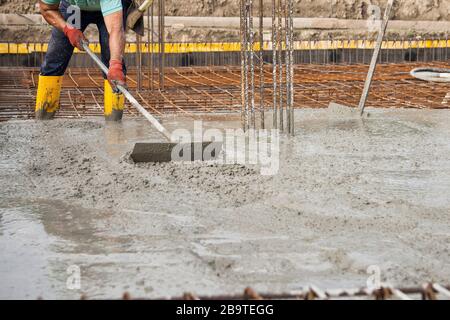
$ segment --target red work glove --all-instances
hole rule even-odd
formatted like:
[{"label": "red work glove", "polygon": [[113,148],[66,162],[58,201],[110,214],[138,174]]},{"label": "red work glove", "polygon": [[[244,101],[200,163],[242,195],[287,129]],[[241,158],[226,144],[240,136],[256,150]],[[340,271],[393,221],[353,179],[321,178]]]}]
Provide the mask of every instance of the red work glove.
[{"label": "red work glove", "polygon": [[115,92],[116,92],[120,91],[115,87],[118,85],[122,85],[120,86],[126,87],[126,78],[123,71],[123,66],[122,61],[117,60],[113,58],[110,62],[109,71],[107,77],[108,81],[110,82],[111,86]]},{"label": "red work glove", "polygon": [[84,35],[81,31],[75,28],[74,28],[67,25],[64,28],[64,33],[69,40],[73,47],[75,47],[82,51],[84,51],[83,47],[82,46],[82,41],[86,41],[87,43],[87,40]]}]

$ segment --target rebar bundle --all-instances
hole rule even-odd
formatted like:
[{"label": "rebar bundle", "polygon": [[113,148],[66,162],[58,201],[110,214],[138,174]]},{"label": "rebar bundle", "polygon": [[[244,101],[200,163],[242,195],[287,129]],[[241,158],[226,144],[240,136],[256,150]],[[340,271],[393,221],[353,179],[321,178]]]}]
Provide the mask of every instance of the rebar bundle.
[{"label": "rebar bundle", "polygon": [[[145,62],[144,62],[142,49],[145,48],[146,55],[147,59],[146,63],[147,67],[148,89],[154,92],[155,88],[155,83],[158,90],[164,90],[165,86],[165,66],[166,62],[165,39],[165,0],[159,0],[152,3],[146,14],[146,25],[145,29],[148,37],[142,37],[136,34],[136,56],[135,63],[137,71],[136,78],[138,92],[143,89],[143,77],[145,77],[145,72],[143,68]],[[155,16],[157,13],[157,28],[155,28]],[[157,66],[158,77],[155,77],[155,70]],[[155,59],[157,62],[155,66]],[[158,54],[155,56],[155,52]]]},{"label": "rebar bundle", "polygon": [[[293,0],[272,0],[271,48],[272,52],[272,93],[273,127],[294,135],[294,112],[293,108],[294,102],[294,87],[293,83],[294,77],[294,61]],[[265,112],[264,97],[266,89],[264,79],[264,14],[263,1],[259,0],[259,31],[255,30],[253,21],[254,5],[253,0],[241,0],[240,9],[241,29],[241,71],[242,77],[241,82],[242,96],[242,125],[244,130],[257,128],[256,120],[258,112],[260,120],[259,128],[265,129]],[[259,71],[259,93],[255,83],[255,71]],[[260,104],[258,111],[255,107],[255,98],[259,94]],[[255,38],[259,38],[259,44],[255,43]],[[255,61],[259,61],[257,68],[255,65]],[[257,48],[259,52],[257,56],[255,53]]]},{"label": "rebar bundle", "polygon": [[158,31],[159,37],[158,41],[159,51],[159,89],[164,91],[165,83],[165,28],[165,0],[159,0],[159,8],[158,12],[159,16],[158,19],[159,27]]}]

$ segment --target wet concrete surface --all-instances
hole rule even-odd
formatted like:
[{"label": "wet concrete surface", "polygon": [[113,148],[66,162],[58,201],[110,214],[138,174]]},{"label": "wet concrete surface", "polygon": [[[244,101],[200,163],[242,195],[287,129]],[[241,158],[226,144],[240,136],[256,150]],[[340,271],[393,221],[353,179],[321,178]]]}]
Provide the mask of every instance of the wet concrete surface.
[{"label": "wet concrete surface", "polygon": [[[48,122],[12,121],[0,124],[0,298],[79,298],[82,293],[90,298],[119,298],[125,290],[133,296],[150,298],[179,295],[186,291],[202,294],[240,293],[247,285],[265,293],[292,290],[311,284],[329,288],[365,286],[368,266],[380,266],[382,279],[396,285],[409,286],[432,280],[447,283],[450,278],[450,110],[370,110],[370,117],[363,120],[321,110],[302,110],[297,112],[297,137],[281,137],[279,171],[270,176],[262,175],[257,165],[223,165],[211,162],[148,164],[134,164],[126,156],[135,142],[164,141],[145,121],[126,120],[121,124],[107,124],[102,119],[58,120]],[[239,126],[238,116],[229,121],[222,116],[208,117],[203,128],[235,128]],[[170,130],[182,127],[193,130],[192,120],[168,117],[163,120]],[[82,288],[71,290],[70,285],[71,266],[80,267]]]}]

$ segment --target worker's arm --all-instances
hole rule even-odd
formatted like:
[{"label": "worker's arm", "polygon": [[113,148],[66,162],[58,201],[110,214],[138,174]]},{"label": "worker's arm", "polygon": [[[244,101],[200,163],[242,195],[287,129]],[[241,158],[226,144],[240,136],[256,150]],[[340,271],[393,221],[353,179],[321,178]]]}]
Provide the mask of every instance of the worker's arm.
[{"label": "worker's arm", "polygon": [[125,44],[125,34],[123,24],[123,11],[119,11],[108,15],[104,17],[105,24],[109,33],[109,40],[111,59],[118,60],[122,61],[124,52]]},{"label": "worker's arm", "polygon": [[59,1],[56,1],[55,4],[48,4],[41,0],[39,0],[39,5],[41,14],[48,23],[64,33],[68,38],[72,46],[76,47],[81,50],[83,50],[81,42],[83,41],[87,41],[83,34],[80,30],[74,28],[67,23],[64,18],[61,14],[59,10]]},{"label": "worker's arm", "polygon": [[123,70],[123,59],[125,44],[125,34],[123,24],[123,11],[121,10],[105,16],[104,15],[104,19],[109,35],[110,55],[111,55],[109,72],[108,75],[108,79],[114,87],[118,84],[125,86],[126,80]]},{"label": "worker's arm", "polygon": [[58,30],[63,31],[67,24],[63,17],[59,11],[59,4],[47,4],[40,0],[39,3],[40,12],[44,19],[51,25],[57,28]]}]

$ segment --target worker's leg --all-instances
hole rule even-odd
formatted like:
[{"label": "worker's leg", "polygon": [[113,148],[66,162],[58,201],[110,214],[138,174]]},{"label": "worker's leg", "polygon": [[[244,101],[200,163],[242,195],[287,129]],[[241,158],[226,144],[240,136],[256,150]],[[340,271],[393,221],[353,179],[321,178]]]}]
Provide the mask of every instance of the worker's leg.
[{"label": "worker's leg", "polygon": [[[109,83],[106,79],[106,75],[103,73],[104,79],[104,109],[105,119],[108,121],[119,121],[122,119],[125,99],[123,94],[114,93]],[[101,46],[101,55],[102,61],[109,69],[110,53],[109,38],[109,34],[104,21],[103,17],[99,17],[97,24],[96,22],[99,32],[99,39]],[[124,13],[124,26],[126,19],[126,13],[131,2],[130,0],[122,0],[123,9]],[[124,61],[123,65],[124,71],[125,76],[126,74],[126,67]]]},{"label": "worker's leg", "polygon": [[[36,102],[36,119],[52,119],[59,108],[60,102],[60,94],[62,82],[62,78],[70,61],[74,49],[70,42],[63,32],[53,27],[46,55],[40,71],[39,81]],[[60,11],[63,17],[67,20],[69,16],[67,10],[70,5],[67,1],[62,1],[60,5]],[[88,23],[82,12],[81,17],[81,30],[84,31]]]}]

